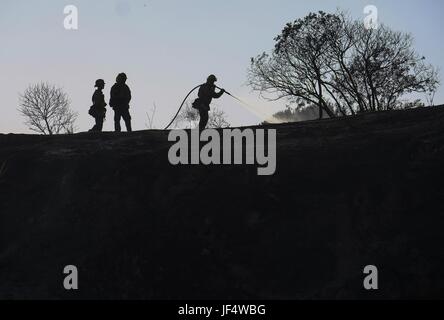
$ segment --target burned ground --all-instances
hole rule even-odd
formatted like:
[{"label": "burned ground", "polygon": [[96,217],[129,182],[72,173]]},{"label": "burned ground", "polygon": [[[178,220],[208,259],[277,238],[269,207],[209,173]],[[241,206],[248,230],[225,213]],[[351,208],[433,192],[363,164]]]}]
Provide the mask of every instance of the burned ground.
[{"label": "burned ground", "polygon": [[[277,130],[277,170],[275,176],[257,177],[256,168],[247,166],[171,166],[168,161],[168,132],[146,131],[123,134],[105,133],[56,136],[0,135],[0,206],[0,298],[83,299],[104,298],[167,299],[248,299],[341,299],[444,298],[444,232],[444,166],[444,107],[366,114],[351,118],[269,126]],[[375,264],[379,270],[380,291],[368,292],[363,289],[363,267]],[[79,270],[79,291],[69,293],[63,289],[63,267],[75,264]]]}]

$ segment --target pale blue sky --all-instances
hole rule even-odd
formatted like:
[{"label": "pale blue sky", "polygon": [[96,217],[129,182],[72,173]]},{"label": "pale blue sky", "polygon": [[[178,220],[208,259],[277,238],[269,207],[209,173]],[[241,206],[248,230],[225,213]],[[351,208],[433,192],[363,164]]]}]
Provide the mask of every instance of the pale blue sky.
[{"label": "pale blue sky", "polygon": [[[219,85],[240,96],[251,104],[260,106],[271,113],[285,106],[285,102],[271,104],[261,99],[245,85],[247,69],[250,57],[273,48],[273,39],[282,29],[285,24],[310,12],[321,10],[333,12],[338,8],[348,10],[355,18],[364,19],[363,8],[370,3],[378,7],[380,21],[395,29],[410,32],[415,36],[417,51],[426,56],[428,61],[443,70],[444,43],[441,34],[444,29],[444,2],[440,0],[376,0],[372,1],[348,0],[277,0],[273,1],[253,0],[227,0],[223,1],[201,0],[180,1],[176,0],[77,0],[66,1],[46,0],[0,0],[0,92],[1,102],[0,132],[29,132],[17,110],[19,94],[31,83],[45,81],[62,86],[72,99],[72,108],[79,112],[78,129],[84,132],[92,126],[93,119],[87,114],[95,80],[103,77],[107,83],[105,94],[108,100],[110,88],[118,72],[126,72],[129,78],[128,83],[133,92],[132,110],[135,130],[145,129],[146,113],[155,101],[158,107],[154,125],[160,128],[167,124],[186,93],[194,86],[203,82],[208,74],[215,73],[219,78]],[[259,119],[230,98],[225,96],[215,104],[225,110],[231,123],[235,125],[259,123]],[[69,4],[77,5],[79,12],[79,31],[66,31],[63,26],[63,8]],[[444,89],[440,88],[436,98],[436,103],[444,103]],[[104,129],[111,130],[113,125],[110,111]]]}]

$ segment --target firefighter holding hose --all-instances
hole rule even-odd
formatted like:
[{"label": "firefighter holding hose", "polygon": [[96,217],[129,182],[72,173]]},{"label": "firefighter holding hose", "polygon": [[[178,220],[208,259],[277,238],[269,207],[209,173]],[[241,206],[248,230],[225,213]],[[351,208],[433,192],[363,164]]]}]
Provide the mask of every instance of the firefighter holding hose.
[{"label": "firefighter holding hose", "polygon": [[201,85],[198,94],[198,99],[195,100],[193,104],[193,108],[199,110],[200,119],[199,126],[200,131],[202,131],[206,128],[209,118],[210,105],[213,98],[216,99],[220,98],[226,91],[222,89],[218,92],[216,92],[216,88],[215,82],[217,82],[217,79],[215,75],[210,75],[207,79],[205,84]]}]

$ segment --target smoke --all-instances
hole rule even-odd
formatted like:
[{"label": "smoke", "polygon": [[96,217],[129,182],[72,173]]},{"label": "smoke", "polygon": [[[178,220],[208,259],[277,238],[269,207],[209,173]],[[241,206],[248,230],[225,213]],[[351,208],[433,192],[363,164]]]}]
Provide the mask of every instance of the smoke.
[{"label": "smoke", "polygon": [[276,124],[284,122],[274,116],[269,114],[269,109],[264,107],[265,106],[259,106],[257,105],[253,106],[245,102],[244,100],[234,97],[239,103],[240,105],[244,107],[259,118],[268,123]]},{"label": "smoke", "polygon": [[[312,105],[305,107],[301,110],[301,109],[292,108],[288,106],[285,110],[279,111],[272,116],[280,122],[278,123],[288,123],[305,121],[319,119],[319,107]],[[324,113],[324,118],[329,116]]]}]

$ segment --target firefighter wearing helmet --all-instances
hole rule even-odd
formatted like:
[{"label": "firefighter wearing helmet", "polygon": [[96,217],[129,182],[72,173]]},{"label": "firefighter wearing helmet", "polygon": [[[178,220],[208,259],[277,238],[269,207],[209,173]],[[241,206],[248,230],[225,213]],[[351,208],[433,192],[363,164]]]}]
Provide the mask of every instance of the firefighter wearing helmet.
[{"label": "firefighter wearing helmet", "polygon": [[105,119],[106,113],[106,108],[107,104],[105,102],[105,98],[103,92],[105,86],[105,82],[101,79],[97,79],[95,83],[96,90],[93,95],[92,100],[93,104],[89,110],[89,114],[95,119],[95,123],[94,127],[89,132],[101,132],[103,128],[103,124]]},{"label": "firefighter wearing helmet", "polygon": [[216,87],[215,82],[217,82],[217,79],[215,75],[210,75],[207,79],[206,83],[201,86],[198,93],[198,99],[193,103],[193,107],[199,110],[200,117],[199,128],[201,132],[206,128],[209,118],[210,105],[213,98],[217,99],[221,97],[226,91],[223,89],[216,93]]}]

